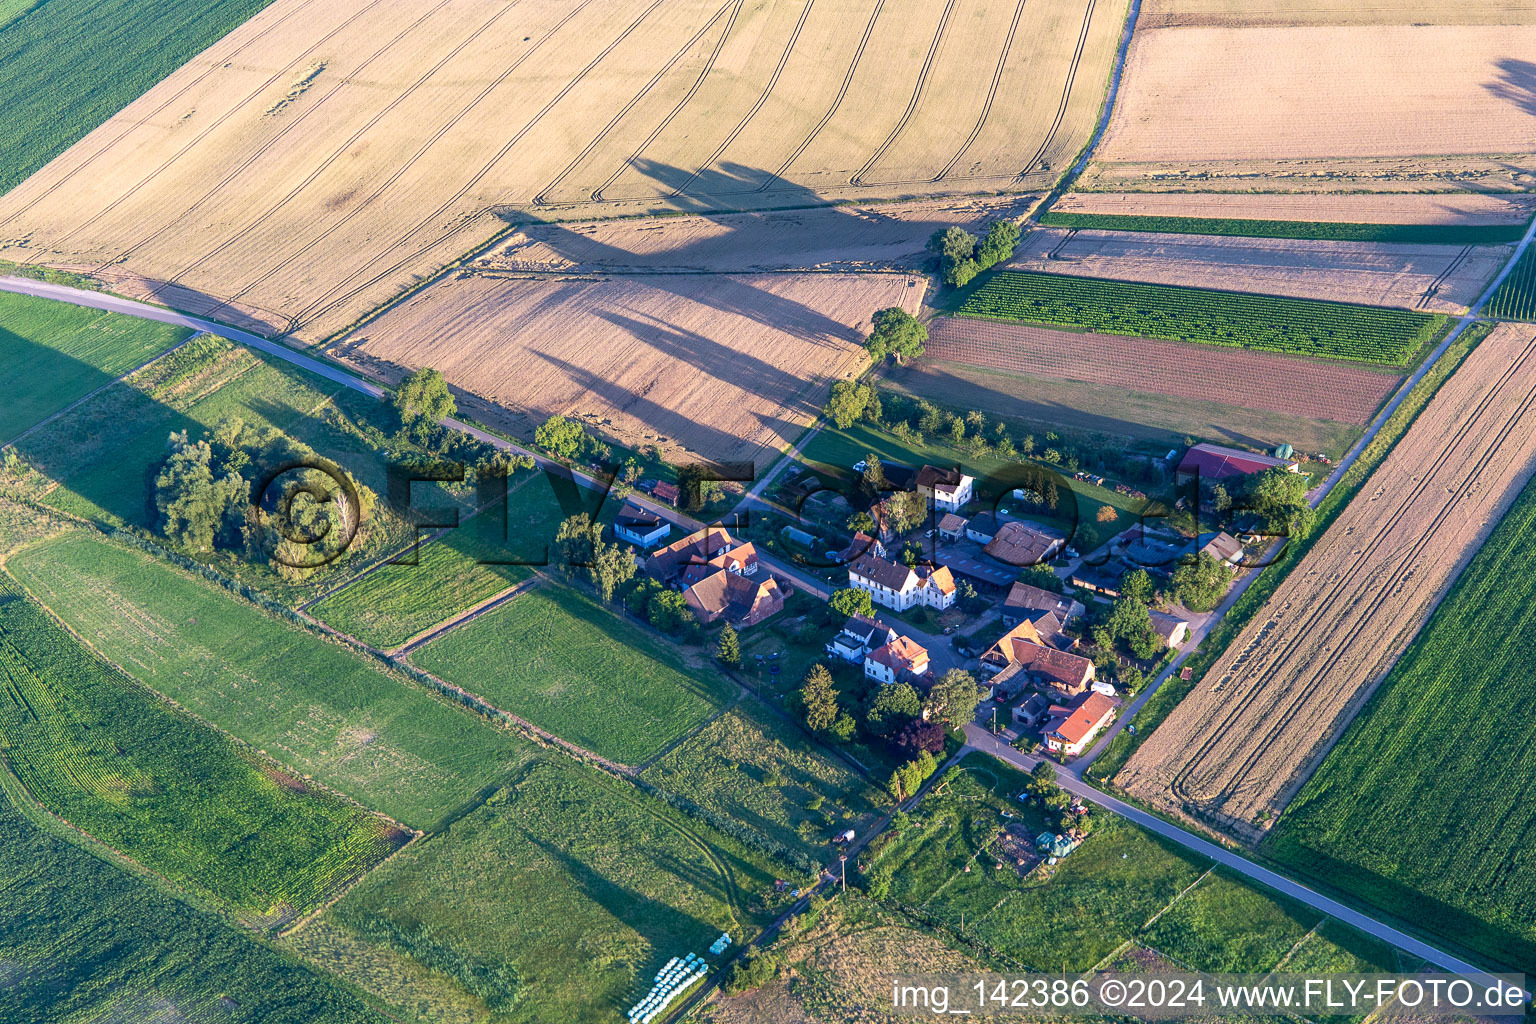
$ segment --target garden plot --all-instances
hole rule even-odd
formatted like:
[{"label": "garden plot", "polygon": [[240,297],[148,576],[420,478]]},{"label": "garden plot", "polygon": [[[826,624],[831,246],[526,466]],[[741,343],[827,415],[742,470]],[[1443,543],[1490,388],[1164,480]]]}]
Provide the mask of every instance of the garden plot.
[{"label": "garden plot", "polygon": [[1449,585],[1520,491],[1536,463],[1536,339],[1530,328],[1510,326],[1494,330],[1447,381],[1390,454],[1192,691],[1138,748],[1115,779],[1129,792],[1167,811],[1194,817],[1247,839],[1260,838],[1429,616]]},{"label": "garden plot", "polygon": [[1294,240],[1051,228],[1030,232],[1009,266],[1016,269],[1132,281],[1461,314],[1476,300],[1513,251],[1509,246],[1438,245],[1399,245],[1352,241]]}]

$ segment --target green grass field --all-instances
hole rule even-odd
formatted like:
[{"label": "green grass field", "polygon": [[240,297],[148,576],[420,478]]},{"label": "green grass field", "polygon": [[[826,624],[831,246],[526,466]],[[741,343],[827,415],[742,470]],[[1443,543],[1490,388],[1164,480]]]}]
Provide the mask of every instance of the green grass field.
[{"label": "green grass field", "polygon": [[509,480],[507,502],[492,506],[435,542],[422,544],[414,556],[415,564],[390,564],[340,588],[307,609],[314,615],[335,628],[377,647],[391,650],[433,626],[534,575],[532,567],[544,563],[563,514],[548,478],[541,472],[523,472]]},{"label": "green grass field", "polygon": [[[1045,827],[1037,811],[1010,798],[1024,787],[1026,776],[982,755],[973,753],[961,766],[967,771],[943,793],[926,798],[914,812],[912,828],[879,852],[877,866],[893,870],[891,899],[1032,970],[1088,971],[1128,940],[1154,950],[1197,970],[1248,972],[1271,970],[1324,916],[1281,897],[1207,872],[1211,864],[1105,812],[1097,813],[1095,828],[1082,845],[1043,876],[1037,872],[1021,878],[1010,860],[1000,870],[988,844],[997,827],[1025,825],[1031,838]],[[1355,948],[1383,953],[1363,940]]]},{"label": "green grass field", "polygon": [[[0,155],[0,194],[7,191],[228,32],[266,6],[268,0],[217,0],[204,4],[170,4],[144,0],[43,0],[7,0],[0,8],[0,134],[8,142]],[[181,112],[173,108],[166,113],[174,117]]]},{"label": "green grass field", "polygon": [[[828,481],[835,480],[851,494],[856,476],[851,467],[872,451],[884,461],[919,467],[925,464],[940,466],[958,466],[977,479],[977,509],[1010,506],[1006,490],[1022,471],[1019,461],[991,456],[976,458],[955,449],[930,442],[915,446],[870,423],[860,422],[842,430],[827,422],[800,453],[801,461]],[[1111,536],[1125,529],[1142,511],[1143,502],[1086,481],[1069,480],[1077,507],[1076,523],[1066,519],[1040,520],[1072,536],[1070,544],[1085,552],[1094,549]],[[1096,517],[1099,506],[1108,504],[1120,513],[1119,521],[1099,523]]]},{"label": "green grass field", "polygon": [[1528,247],[1509,275],[1490,298],[1484,310],[1486,315],[1503,319],[1527,321],[1536,320],[1536,245]]},{"label": "green grass field", "polygon": [[1519,242],[1525,231],[1525,224],[1485,225],[1385,224],[1134,215],[1049,212],[1039,218],[1043,226],[1090,229],[1231,236],[1382,242],[1404,244],[1487,245]]},{"label": "green grass field", "polygon": [[634,764],[645,760],[690,729],[731,698],[734,687],[713,668],[687,664],[682,651],[622,616],[618,606],[604,607],[574,588],[549,581],[417,650],[410,657],[416,665],[570,741],[616,761]]},{"label": "green grass field", "polygon": [[[825,859],[831,836],[848,828],[862,829],[888,799],[845,763],[826,753],[789,723],[779,718],[755,699],[749,699],[647,768],[640,777],[662,790],[684,797],[712,814],[733,820],[752,832],[766,848],[780,847],[819,861]],[[809,807],[818,797],[824,802],[815,811]]]},{"label": "green grass field", "polygon": [[1445,316],[1358,305],[1027,272],[1001,272],[965,293],[955,312],[961,316],[1034,323],[1106,333],[1404,366],[1447,329],[1449,321]]},{"label": "green grass field", "polygon": [[0,579],[0,753],[30,792],[52,812],[174,882],[210,894],[248,923],[276,924],[314,909],[338,888],[376,864],[409,836],[376,816],[322,792],[316,792],[137,686],[92,655],[23,595],[7,576]]},{"label": "green grass field", "polygon": [[216,587],[135,550],[123,549],[93,534],[77,532],[48,540],[10,557],[7,567],[27,588],[105,656],[139,680],[276,759],[412,827],[431,830],[529,757],[531,748],[514,735],[385,672],[359,654],[274,618]]},{"label": "green grass field", "polygon": [[184,339],[191,332],[187,329],[7,292],[0,292],[0,363],[6,367],[7,386],[4,404],[0,404],[0,444],[5,444],[21,432]]},{"label": "green grass field", "polygon": [[617,779],[562,758],[535,763],[522,778],[442,834],[406,851],[365,879],[319,921],[293,936],[294,946],[421,1020],[604,1024],[618,1019],[649,990],[652,976],[673,956],[700,954],[725,930],[739,943],[771,917],[759,897],[770,891],[775,872],[765,859]]},{"label": "green grass field", "polygon": [[0,772],[0,915],[0,972],[0,1020],[38,1024],[193,1021],[232,1024],[387,1024],[388,1019],[329,977],[278,952],[237,927],[195,909],[152,884],[37,826],[11,802],[12,782]]},{"label": "green grass field", "polygon": [[1496,960],[1529,972],[1536,969],[1536,794],[1536,739],[1522,723],[1536,684],[1528,638],[1536,624],[1536,487],[1527,487],[1366,706],[1279,821],[1262,850],[1271,857],[1332,888],[1342,890]]}]

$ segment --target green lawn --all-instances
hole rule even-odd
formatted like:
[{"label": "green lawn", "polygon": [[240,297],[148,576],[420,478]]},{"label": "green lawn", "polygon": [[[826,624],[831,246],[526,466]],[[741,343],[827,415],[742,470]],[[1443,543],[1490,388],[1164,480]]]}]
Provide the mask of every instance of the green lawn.
[{"label": "green lawn", "polygon": [[1034,323],[1113,334],[1270,351],[1406,367],[1449,328],[1449,317],[1380,307],[1032,272],[1002,271],[957,296],[956,315],[1007,321]]},{"label": "green lawn", "polygon": [[[219,0],[198,4],[178,4],[141,0],[8,0],[0,6],[0,125],[0,137],[8,140],[0,155],[0,195],[10,189],[214,42],[265,7],[269,0]],[[174,106],[162,116],[178,117],[183,111]]]},{"label": "green lawn", "polygon": [[577,589],[550,581],[419,649],[410,658],[416,665],[574,743],[623,763],[638,763],[658,752],[731,698],[734,687],[713,668],[690,666],[680,649],[623,617],[617,607],[603,607]]},{"label": "green lawn", "polygon": [[1487,245],[1518,242],[1525,232],[1526,224],[1477,225],[1459,224],[1385,224],[1108,214],[1049,212],[1039,218],[1042,225],[1068,228],[1296,239],[1313,239],[1379,242],[1405,244]]},{"label": "green lawn", "polygon": [[151,883],[38,827],[13,804],[14,782],[0,775],[0,944],[4,974],[0,989],[0,1020],[44,1024],[83,1022],[217,1021],[223,1024],[388,1024],[386,1019],[332,978],[299,963],[213,915],[196,910]]},{"label": "green lawn", "polygon": [[[1095,814],[1095,827],[1082,845],[1053,868],[1039,868],[1022,878],[1010,860],[999,870],[989,842],[996,828],[1024,824],[1032,837],[1045,827],[1037,811],[1011,798],[1025,786],[1026,776],[983,755],[971,754],[962,764],[963,774],[941,794],[928,796],[915,810],[911,828],[879,852],[877,866],[893,871],[891,899],[939,921],[1030,969],[1077,972],[1091,969],[1123,943],[1131,940],[1199,970],[1249,972],[1271,970],[1323,917],[1282,897],[1207,872],[1211,864],[1103,811]],[[1359,937],[1340,925],[1339,938],[1353,943]]]},{"label": "green lawn", "polygon": [[1279,821],[1263,848],[1269,856],[1332,888],[1342,890],[1498,961],[1531,972],[1536,964],[1536,738],[1528,727],[1528,708],[1536,683],[1528,640],[1536,626],[1536,486],[1528,485],[1366,706]]},{"label": "green lawn", "polygon": [[24,585],[109,659],[138,679],[280,761],[414,828],[432,829],[530,756],[530,747],[515,736],[386,672],[359,654],[274,618],[218,588],[135,550],[121,548],[93,534],[78,531],[37,544],[11,557],[7,566]]},{"label": "green lawn", "polygon": [[[926,464],[938,466],[958,466],[976,478],[977,501],[972,506],[973,512],[1010,507],[1009,490],[1016,485],[1024,466],[1019,461],[992,456],[977,458],[952,448],[929,442],[914,446],[872,423],[859,422],[843,430],[828,422],[802,451],[800,460],[828,483],[835,481],[851,493],[856,476],[851,467],[872,451],[883,461],[901,463],[916,468]],[[1144,502],[1085,481],[1073,480],[1065,473],[1077,505],[1077,522],[1031,516],[1069,535],[1071,544],[1084,553],[1093,549],[1132,524],[1141,513]],[[1100,524],[1096,518],[1099,507],[1107,504],[1118,511],[1118,520]]]},{"label": "green lawn", "polygon": [[4,365],[7,379],[5,402],[0,405],[0,444],[87,394],[183,340],[191,331],[146,320],[0,291],[0,365]]},{"label": "green lawn", "polygon": [[[780,847],[818,863],[827,859],[830,837],[849,828],[863,829],[887,798],[844,762],[821,749],[793,725],[777,716],[752,697],[716,721],[642,772],[642,778],[666,792],[680,796],[749,830],[765,848]],[[814,811],[809,806],[818,797],[824,802]]]},{"label": "green lawn", "polygon": [[740,944],[772,916],[761,901],[776,875],[765,859],[632,787],[592,769],[561,758],[535,763],[522,778],[439,836],[406,851],[365,879],[319,921],[293,936],[293,945],[419,1019],[436,1022],[477,1020],[505,1024],[560,1022],[609,1024],[645,995],[655,974],[672,956],[703,954],[723,931]]},{"label": "green lawn", "polygon": [[56,814],[174,882],[213,896],[246,922],[273,925],[308,912],[404,842],[409,836],[379,817],[305,785],[145,691],[94,656],[24,596],[8,577],[0,577],[0,752],[30,792]]}]

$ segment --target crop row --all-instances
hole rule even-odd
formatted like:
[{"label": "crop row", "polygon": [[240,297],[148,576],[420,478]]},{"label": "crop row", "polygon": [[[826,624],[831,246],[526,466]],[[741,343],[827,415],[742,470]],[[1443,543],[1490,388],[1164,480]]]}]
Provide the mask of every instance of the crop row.
[{"label": "crop row", "polygon": [[1530,246],[1490,299],[1486,311],[1488,315],[1502,319],[1531,321],[1536,319],[1536,246]]},{"label": "crop row", "polygon": [[1044,324],[1116,334],[1402,366],[1446,328],[1446,317],[1368,306],[1027,272],[1009,272],[996,275],[967,297],[957,313],[962,316]]}]

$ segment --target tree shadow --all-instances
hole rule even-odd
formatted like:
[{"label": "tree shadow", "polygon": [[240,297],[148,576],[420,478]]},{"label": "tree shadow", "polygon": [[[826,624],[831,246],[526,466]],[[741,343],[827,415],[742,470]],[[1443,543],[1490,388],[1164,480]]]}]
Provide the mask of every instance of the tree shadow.
[{"label": "tree shadow", "polygon": [[1484,88],[1497,98],[1511,103],[1527,114],[1536,117],[1536,63],[1522,59],[1507,58],[1496,62],[1501,76],[1495,81],[1485,84]]}]

